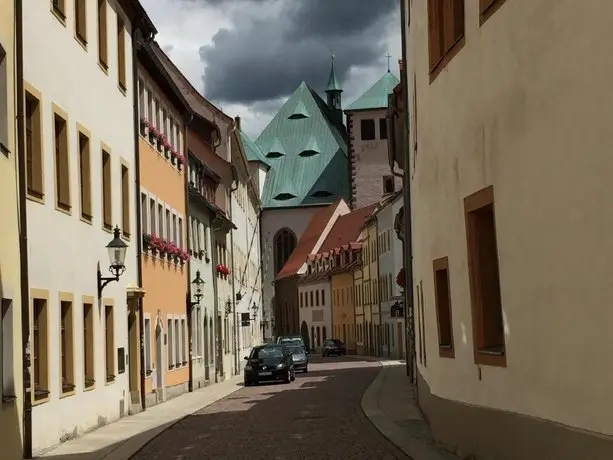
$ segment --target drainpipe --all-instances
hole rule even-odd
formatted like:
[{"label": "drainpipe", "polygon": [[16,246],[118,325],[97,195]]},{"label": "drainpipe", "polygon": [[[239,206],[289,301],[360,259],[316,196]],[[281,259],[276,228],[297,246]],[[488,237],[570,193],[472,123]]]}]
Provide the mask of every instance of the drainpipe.
[{"label": "drainpipe", "polygon": [[[260,277],[261,281],[260,286],[260,298],[262,305],[262,317],[264,314],[265,309],[264,300],[264,279],[265,281],[264,272],[264,260],[263,256],[264,252],[262,225],[262,209],[260,206],[258,213],[259,241],[259,250],[258,254],[260,255]],[[272,323],[273,313],[272,308],[269,312],[267,320],[268,324],[265,324],[263,320],[262,322],[264,326],[262,333],[262,343],[265,343],[265,339],[266,335],[265,329],[268,325],[270,331],[272,332]]]},{"label": "drainpipe", "polygon": [[19,223],[20,279],[21,307],[23,378],[23,458],[32,459],[32,394],[30,370],[30,327],[28,249],[27,222],[27,206],[26,193],[27,189],[25,139],[25,104],[23,78],[24,68],[23,37],[23,7],[22,0],[15,0],[15,20],[16,84],[17,114],[16,118],[17,126],[17,140],[18,177]]},{"label": "drainpipe", "polygon": [[[413,289],[414,285],[413,274],[412,238],[411,199],[411,167],[410,154],[405,155],[403,200],[404,204],[404,238],[403,245],[405,277],[406,279],[404,292],[405,298],[404,318],[405,322],[405,343],[407,376],[411,382],[417,382],[414,364],[415,360],[415,350],[413,336],[409,337],[408,330],[414,330],[414,302]],[[407,7],[406,0],[401,0],[401,23],[402,57],[404,64],[404,79],[401,78],[403,87],[404,123],[404,147],[406,152],[410,152],[409,123],[409,106],[407,56]]]},{"label": "drainpipe", "polygon": [[[140,191],[141,186],[140,171],[140,128],[138,91],[136,89],[138,78],[138,52],[144,44],[152,40],[153,36],[147,37],[143,37],[140,27],[136,24],[132,31],[132,61],[133,101],[134,146],[135,182],[135,201],[136,215],[140,216],[142,212],[141,208]],[[140,391],[141,407],[142,411],[146,411],[146,393],[145,388],[146,380],[144,336],[144,327],[145,329],[143,298],[139,296],[138,301],[139,340],[140,382]],[[142,223],[139,217],[136,221],[137,282],[140,288],[143,284],[142,267]]]},{"label": "drainpipe", "polygon": [[[218,289],[218,280],[217,273],[213,271],[213,294],[214,298],[213,321],[214,328],[210,333],[214,334],[214,343],[215,349],[210,352],[215,352],[215,383],[219,382],[220,372],[223,366],[223,355],[221,345],[221,341],[218,329],[221,327],[218,320],[219,314]],[[220,228],[213,225],[215,221],[215,217],[214,215],[210,225],[211,237],[211,254],[210,258],[212,267],[216,267],[218,263],[216,247],[216,233]]]},{"label": "drainpipe", "polygon": [[[192,332],[192,311],[191,274],[191,256],[187,259],[186,268],[187,272],[186,305],[187,328],[188,346],[189,365],[188,376],[188,392],[193,392],[193,345],[192,341],[193,337]],[[184,124],[183,131],[183,155],[186,160],[183,171],[184,181],[185,220],[187,232],[191,231],[191,227],[189,223],[189,178],[188,176],[189,166],[188,128],[194,118],[193,113],[188,112],[189,118]]]},{"label": "drainpipe", "polygon": [[[234,241],[233,236],[234,230],[230,229],[230,255],[232,266],[232,313],[234,324],[234,336],[233,340],[234,362],[235,371],[234,375],[238,375],[239,371],[238,348],[238,332],[239,328],[236,313],[236,290],[234,272]],[[236,177],[236,187],[231,187],[229,190],[230,194],[229,207],[229,218],[231,222],[233,217],[232,212],[232,194],[238,189],[239,185],[238,177]],[[237,128],[233,128],[233,131]]]},{"label": "drainpipe", "polygon": [[379,354],[382,354],[383,350],[382,344],[383,344],[382,334],[384,334],[384,329],[382,321],[382,306],[381,291],[382,293],[380,282],[381,284],[380,269],[380,259],[379,242],[378,238],[379,234],[378,229],[378,217],[375,215],[373,218],[374,220],[377,239],[376,240],[377,267],[377,273],[378,277],[377,282],[377,291],[379,322],[379,330],[377,336],[377,344],[376,344]]}]

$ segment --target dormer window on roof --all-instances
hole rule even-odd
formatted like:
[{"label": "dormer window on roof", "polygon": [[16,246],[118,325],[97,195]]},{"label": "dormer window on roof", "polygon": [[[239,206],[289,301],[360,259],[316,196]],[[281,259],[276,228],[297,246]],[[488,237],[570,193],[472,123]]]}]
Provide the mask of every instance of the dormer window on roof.
[{"label": "dormer window on roof", "polygon": [[274,197],[274,199],[280,201],[284,201],[292,199],[296,197],[296,196],[290,193],[280,193]]},{"label": "dormer window on roof", "polygon": [[310,116],[309,112],[307,110],[302,101],[299,101],[295,108],[293,112],[288,118],[293,120],[300,119],[309,118]]},{"label": "dormer window on roof", "polygon": [[282,145],[278,138],[275,138],[271,146],[266,155],[267,158],[279,158],[285,156],[286,154],[285,150]]},{"label": "dormer window on roof", "polygon": [[307,144],[299,154],[299,156],[304,157],[311,157],[317,155],[321,153],[321,149],[315,137],[312,136],[309,140]]},{"label": "dormer window on roof", "polygon": [[273,151],[266,153],[266,157],[269,158],[274,159],[279,158],[284,156],[284,154],[280,152]]},{"label": "dormer window on roof", "polygon": [[326,190],[318,190],[311,194],[311,197],[318,198],[325,198],[329,197],[333,195],[334,194]]},{"label": "dormer window on roof", "polygon": [[309,275],[313,273],[312,272],[313,268],[311,263],[308,263],[307,268],[307,272]]}]

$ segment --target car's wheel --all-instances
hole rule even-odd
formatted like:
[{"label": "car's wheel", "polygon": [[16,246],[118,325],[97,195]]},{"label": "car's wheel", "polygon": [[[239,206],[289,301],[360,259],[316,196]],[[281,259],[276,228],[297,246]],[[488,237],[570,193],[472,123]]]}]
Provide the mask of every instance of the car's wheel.
[{"label": "car's wheel", "polygon": [[295,373],[294,371],[291,375],[290,380],[290,381],[294,382],[292,381],[295,381]]},{"label": "car's wheel", "polygon": [[308,373],[308,367],[306,367],[303,372],[306,374]]},{"label": "car's wheel", "polygon": [[290,383],[291,381],[291,372],[288,368],[287,373],[284,379],[284,383]]}]

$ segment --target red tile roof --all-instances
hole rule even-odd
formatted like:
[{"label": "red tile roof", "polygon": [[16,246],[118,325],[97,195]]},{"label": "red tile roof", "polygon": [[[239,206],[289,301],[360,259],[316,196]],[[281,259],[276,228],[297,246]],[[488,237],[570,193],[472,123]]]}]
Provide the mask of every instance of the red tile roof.
[{"label": "red tile roof", "polygon": [[283,267],[276,276],[276,281],[296,274],[306,261],[307,258],[314,248],[319,238],[341,202],[342,198],[332,204],[317,211],[310,220],[304,232],[298,242],[296,247]]},{"label": "red tile roof", "polygon": [[377,207],[378,203],[375,203],[341,216],[338,218],[320,249],[318,253],[328,252],[349,245],[357,240],[367,218],[371,216]]}]

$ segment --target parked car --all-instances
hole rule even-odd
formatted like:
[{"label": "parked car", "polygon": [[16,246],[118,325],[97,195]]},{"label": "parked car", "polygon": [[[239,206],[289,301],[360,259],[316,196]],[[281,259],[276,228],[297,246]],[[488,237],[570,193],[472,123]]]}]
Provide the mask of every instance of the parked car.
[{"label": "parked car", "polygon": [[341,340],[337,339],[325,339],[322,349],[322,357],[333,355],[341,356],[342,355],[346,355],[346,349],[345,345]]},{"label": "parked car", "polygon": [[286,346],[278,344],[266,344],[252,348],[250,355],[244,358],[247,362],[244,371],[244,384],[247,386],[265,381],[282,381],[289,383],[295,380],[295,370],[292,355]]},{"label": "parked car", "polygon": [[286,346],[292,355],[293,363],[294,361],[294,368],[295,372],[299,372],[308,373],[308,355],[306,351],[302,346],[298,345],[290,345]]},{"label": "parked car", "polygon": [[308,348],[304,342],[302,336],[298,335],[289,335],[287,336],[281,336],[277,338],[277,343],[282,344],[288,346],[298,345],[302,347],[308,355]]}]

